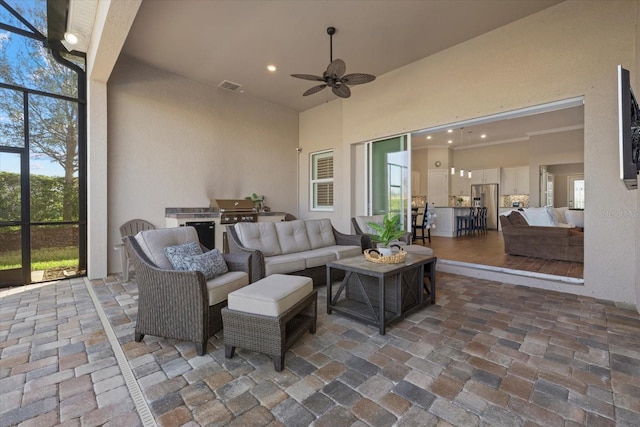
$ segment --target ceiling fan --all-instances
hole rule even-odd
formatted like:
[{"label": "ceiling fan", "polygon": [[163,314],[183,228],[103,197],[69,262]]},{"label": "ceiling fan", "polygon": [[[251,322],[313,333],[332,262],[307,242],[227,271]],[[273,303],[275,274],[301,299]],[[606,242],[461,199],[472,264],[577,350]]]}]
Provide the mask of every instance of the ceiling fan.
[{"label": "ceiling fan", "polygon": [[346,71],[346,65],[344,61],[340,59],[333,60],[332,49],[332,38],[336,31],[335,27],[328,27],[327,32],[330,36],[330,63],[327,68],[327,70],[323,72],[322,77],[308,74],[291,74],[292,77],[314,81],[319,81],[324,83],[313,87],[304,92],[302,96],[307,96],[318,92],[327,87],[331,87],[334,94],[342,98],[350,98],[351,91],[348,85],[355,85],[367,83],[376,79],[374,75],[362,73],[355,73],[343,75]]}]

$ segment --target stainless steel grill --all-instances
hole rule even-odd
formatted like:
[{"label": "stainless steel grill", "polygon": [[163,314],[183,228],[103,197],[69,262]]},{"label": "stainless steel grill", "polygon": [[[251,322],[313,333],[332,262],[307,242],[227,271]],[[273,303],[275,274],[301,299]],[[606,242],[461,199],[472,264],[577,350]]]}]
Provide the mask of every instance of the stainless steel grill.
[{"label": "stainless steel grill", "polygon": [[257,222],[258,218],[258,214],[252,201],[244,199],[216,199],[216,204],[220,212],[220,224],[234,224],[240,222]]}]

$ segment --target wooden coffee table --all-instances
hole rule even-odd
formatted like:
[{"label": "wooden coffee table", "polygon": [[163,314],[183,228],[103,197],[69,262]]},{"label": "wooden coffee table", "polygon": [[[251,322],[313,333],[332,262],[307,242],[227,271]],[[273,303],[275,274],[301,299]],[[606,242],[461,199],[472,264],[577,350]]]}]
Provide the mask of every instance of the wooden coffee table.
[{"label": "wooden coffee table", "polygon": [[[368,324],[378,326],[380,335],[384,335],[386,325],[430,304],[435,304],[436,290],[436,279],[435,274],[437,257],[409,253],[404,262],[396,264],[384,264],[367,261],[363,255],[327,263],[327,313],[337,312]],[[330,278],[332,269],[345,271],[345,276],[334,295]]]}]

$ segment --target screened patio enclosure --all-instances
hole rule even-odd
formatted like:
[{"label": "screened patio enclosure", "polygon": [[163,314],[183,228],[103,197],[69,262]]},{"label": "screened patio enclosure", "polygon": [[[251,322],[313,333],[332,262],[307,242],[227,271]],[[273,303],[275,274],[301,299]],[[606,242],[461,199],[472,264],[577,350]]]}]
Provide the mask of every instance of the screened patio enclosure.
[{"label": "screened patio enclosure", "polygon": [[64,2],[0,0],[0,287],[26,284],[82,275],[86,272],[86,122],[84,56],[75,52],[67,52],[60,42],[60,23],[52,25],[52,11],[59,11]]}]

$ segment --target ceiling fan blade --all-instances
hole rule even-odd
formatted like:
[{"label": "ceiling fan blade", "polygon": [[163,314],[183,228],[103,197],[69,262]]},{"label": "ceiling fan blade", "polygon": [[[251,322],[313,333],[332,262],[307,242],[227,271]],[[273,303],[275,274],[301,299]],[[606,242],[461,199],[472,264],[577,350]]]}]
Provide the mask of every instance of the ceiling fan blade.
[{"label": "ceiling fan blade", "polygon": [[340,84],[339,86],[335,87],[332,88],[333,93],[339,97],[344,98],[348,98],[351,96],[351,92],[349,88],[349,87],[344,84]]},{"label": "ceiling fan blade", "polygon": [[306,80],[319,81],[324,81],[322,77],[314,75],[304,74],[291,74],[291,76],[297,78]]},{"label": "ceiling fan blade", "polygon": [[326,72],[326,75],[339,77],[343,75],[346,71],[346,65],[344,61],[340,59],[334,59],[329,65]]},{"label": "ceiling fan blade", "polygon": [[318,92],[323,89],[327,87],[327,85],[325,84],[320,84],[322,85],[315,86],[309,89],[303,93],[303,96],[306,96],[311,95]]},{"label": "ceiling fan blade", "polygon": [[363,73],[353,73],[344,76],[340,79],[343,83],[351,85],[355,85],[367,83],[372,81],[376,79],[376,77],[372,75]]}]

